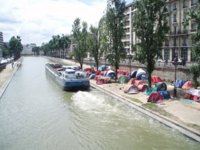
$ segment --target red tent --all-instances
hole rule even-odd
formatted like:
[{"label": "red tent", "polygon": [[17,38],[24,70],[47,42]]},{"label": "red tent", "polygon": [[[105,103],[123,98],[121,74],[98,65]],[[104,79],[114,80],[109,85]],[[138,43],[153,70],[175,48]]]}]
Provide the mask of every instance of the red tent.
[{"label": "red tent", "polygon": [[162,82],[161,78],[157,76],[155,76],[155,75],[151,77],[151,82],[155,83],[160,82]]}]

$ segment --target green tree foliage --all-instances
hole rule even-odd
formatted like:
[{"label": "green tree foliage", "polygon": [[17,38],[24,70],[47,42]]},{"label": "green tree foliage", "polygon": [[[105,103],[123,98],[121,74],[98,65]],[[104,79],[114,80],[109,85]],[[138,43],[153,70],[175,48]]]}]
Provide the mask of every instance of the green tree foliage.
[{"label": "green tree foliage", "polygon": [[[107,54],[107,58],[111,65],[115,67],[116,73],[117,75],[117,69],[119,69],[120,60],[126,57],[126,53],[123,47],[122,38],[124,34],[124,29],[123,27],[124,23],[123,21],[124,17],[125,5],[125,1],[119,0],[109,0],[107,6],[106,18],[106,22],[109,38],[109,46]],[[117,79],[117,76],[116,77]]]},{"label": "green tree foliage", "polygon": [[74,56],[76,61],[79,62],[81,69],[83,66],[83,61],[84,59],[87,55],[88,48],[87,37],[88,37],[87,24],[86,22],[82,22],[82,25],[80,19],[78,18],[76,19],[75,19],[72,27],[72,31],[74,40],[75,40],[76,46],[74,50]]},{"label": "green tree foliage", "polygon": [[189,16],[189,20],[196,22],[197,26],[196,34],[193,37],[192,53],[194,58],[196,58],[196,62],[197,60],[200,66],[200,0],[198,2],[198,6],[193,10],[190,11]]},{"label": "green tree foliage", "polygon": [[99,22],[99,24],[98,28],[93,26],[90,27],[90,32],[88,36],[88,41],[90,54],[94,57],[95,62],[97,71],[99,66],[99,61],[102,56],[104,52],[106,52],[108,45],[108,41],[106,31],[105,17],[102,17]]},{"label": "green tree foliage", "polygon": [[69,46],[71,42],[68,36],[62,34],[62,36],[58,35],[56,35],[52,36],[52,38],[49,42],[45,44],[43,43],[40,49],[44,52],[44,55],[46,55],[50,56],[63,58],[66,57],[67,53],[67,49]]},{"label": "green tree foliage", "polygon": [[197,80],[200,74],[200,69],[198,65],[193,65],[190,67],[190,71],[192,74],[192,81],[195,88],[197,88],[197,87],[199,84],[198,80]]},{"label": "green tree foliage", "polygon": [[195,21],[197,25],[197,29],[196,33],[193,37],[192,51],[192,55],[195,60],[197,64],[191,66],[190,69],[191,72],[193,77],[192,76],[193,85],[194,83],[195,87],[197,87],[199,83],[198,84],[198,80],[197,80],[200,75],[200,7],[199,3],[200,5],[200,0],[198,0],[198,4],[196,8],[194,6],[194,9],[189,11],[189,14],[187,20],[185,21],[185,25],[186,27],[189,23],[189,19],[191,21]]},{"label": "green tree foliage", "polygon": [[151,86],[151,75],[154,69],[155,65],[155,58],[159,56],[161,50],[162,44],[165,39],[165,35],[168,31],[169,27],[168,29],[167,20],[166,21],[167,14],[165,8],[165,1],[161,0],[140,0],[136,1],[135,6],[137,10],[135,13],[133,23],[134,30],[139,41],[136,45],[137,52],[136,53],[136,58],[139,62],[144,63],[146,64],[146,68],[148,75],[148,84],[150,88]]},{"label": "green tree foliage", "polygon": [[23,49],[23,47],[21,43],[21,39],[18,35],[17,37],[13,36],[13,38],[12,36],[9,42],[9,48],[13,55],[14,55],[14,59],[16,60],[16,59],[20,58],[22,49]]},{"label": "green tree foliage", "polygon": [[37,46],[32,48],[32,52],[34,52],[34,55],[39,55],[40,51],[40,47]]}]

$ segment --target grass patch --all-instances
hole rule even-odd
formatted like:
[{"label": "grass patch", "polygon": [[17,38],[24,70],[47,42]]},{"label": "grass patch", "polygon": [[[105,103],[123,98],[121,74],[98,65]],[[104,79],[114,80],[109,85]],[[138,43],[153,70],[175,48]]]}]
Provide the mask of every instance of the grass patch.
[{"label": "grass patch", "polygon": [[168,117],[172,117],[172,115],[161,108],[159,107],[154,103],[145,103],[147,104],[143,104],[142,106],[156,112],[160,114]]},{"label": "grass patch", "polygon": [[131,97],[125,96],[126,98],[134,102],[141,104],[144,104],[139,100]]},{"label": "grass patch", "polygon": [[196,124],[187,124],[188,126],[197,130],[198,131],[200,131],[200,126]]}]

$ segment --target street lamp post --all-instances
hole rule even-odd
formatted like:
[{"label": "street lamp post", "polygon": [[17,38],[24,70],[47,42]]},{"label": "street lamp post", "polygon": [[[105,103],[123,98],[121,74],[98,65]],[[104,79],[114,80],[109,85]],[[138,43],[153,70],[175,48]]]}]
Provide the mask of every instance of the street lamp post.
[{"label": "street lamp post", "polygon": [[129,65],[130,73],[131,75],[131,62],[133,57],[130,53],[128,56],[129,61]]},{"label": "street lamp post", "polygon": [[174,88],[173,97],[177,97],[177,93],[176,84],[176,73],[178,62],[178,60],[176,56],[174,59],[173,65],[174,63],[175,69],[175,75],[174,73],[175,77],[174,75],[175,80],[174,81]]}]

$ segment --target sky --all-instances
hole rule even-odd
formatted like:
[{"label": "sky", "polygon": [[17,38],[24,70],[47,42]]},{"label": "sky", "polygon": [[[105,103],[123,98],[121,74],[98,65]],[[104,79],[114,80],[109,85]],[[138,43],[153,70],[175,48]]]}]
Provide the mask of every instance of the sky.
[{"label": "sky", "polygon": [[[35,43],[39,46],[43,43],[47,43],[53,35],[59,35],[63,34],[67,35],[71,34],[72,26],[73,22],[76,18],[80,18],[82,21],[86,21],[88,24],[88,26],[93,25],[97,25],[100,19],[104,13],[106,8],[106,4],[107,0],[0,0],[0,32],[4,32],[3,33],[4,42],[8,42],[12,36],[20,36],[22,40],[22,44],[26,44]],[[126,4],[128,4],[134,0],[126,0]]]}]

